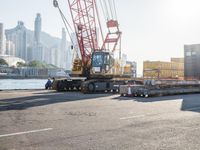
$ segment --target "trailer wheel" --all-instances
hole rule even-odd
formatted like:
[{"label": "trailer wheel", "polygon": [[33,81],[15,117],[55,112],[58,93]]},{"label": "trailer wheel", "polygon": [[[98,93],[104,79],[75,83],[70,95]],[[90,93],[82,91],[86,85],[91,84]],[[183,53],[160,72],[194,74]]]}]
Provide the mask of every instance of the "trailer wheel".
[{"label": "trailer wheel", "polygon": [[80,90],[80,86],[76,86],[76,88],[79,92]]},{"label": "trailer wheel", "polygon": [[63,82],[61,81],[59,81],[57,85],[57,91],[64,91],[64,87],[65,87]]},{"label": "trailer wheel", "polygon": [[89,83],[88,88],[89,93],[90,92],[94,92],[95,91],[95,87],[93,83]]},{"label": "trailer wheel", "polygon": [[149,95],[147,91],[144,92],[144,96],[145,98],[149,97]]}]

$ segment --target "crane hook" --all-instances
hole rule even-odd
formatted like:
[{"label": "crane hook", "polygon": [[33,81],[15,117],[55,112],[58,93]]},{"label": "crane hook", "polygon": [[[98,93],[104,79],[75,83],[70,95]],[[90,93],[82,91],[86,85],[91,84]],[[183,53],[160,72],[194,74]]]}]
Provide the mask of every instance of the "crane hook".
[{"label": "crane hook", "polygon": [[57,0],[53,0],[53,3],[54,7],[58,7],[58,1]]}]

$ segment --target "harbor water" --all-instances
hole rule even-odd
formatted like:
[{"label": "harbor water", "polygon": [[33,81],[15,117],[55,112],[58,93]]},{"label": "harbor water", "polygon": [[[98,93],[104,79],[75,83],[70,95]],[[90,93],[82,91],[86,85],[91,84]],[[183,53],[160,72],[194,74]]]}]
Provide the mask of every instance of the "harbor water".
[{"label": "harbor water", "polygon": [[21,89],[44,89],[45,85],[45,84],[47,81],[47,79],[0,79],[0,90],[6,90]]}]

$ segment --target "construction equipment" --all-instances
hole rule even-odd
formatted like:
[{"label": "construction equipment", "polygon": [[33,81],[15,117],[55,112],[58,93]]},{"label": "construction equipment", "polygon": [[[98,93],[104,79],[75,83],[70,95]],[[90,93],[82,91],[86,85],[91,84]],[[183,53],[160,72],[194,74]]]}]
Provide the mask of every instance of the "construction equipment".
[{"label": "construction equipment", "polygon": [[[105,10],[104,13],[108,15],[106,24],[107,26],[108,32],[104,38],[97,4],[95,0],[68,0],[68,4],[74,28],[76,35],[78,45],[78,49],[81,55],[81,58],[75,57],[72,70],[71,78],[61,79],[55,81],[53,87],[59,91],[64,90],[75,89],[77,90],[81,87],[82,92],[86,93],[90,92],[107,91],[118,91],[119,85],[124,84],[129,80],[131,80],[130,76],[124,76],[120,69],[120,58],[118,62],[114,57],[114,53],[118,46],[120,50],[121,48],[121,32],[119,29],[119,25],[117,20],[114,0],[112,1],[100,1],[101,5],[104,5]],[[58,8],[66,28],[69,34],[69,28],[72,29],[69,23],[62,12],[58,4],[57,0],[54,0],[53,3],[56,8]],[[85,80],[81,79],[78,77],[85,77]],[[121,55],[121,49],[118,53]],[[100,39],[97,38],[99,34]],[[109,11],[109,7],[110,9],[110,14]],[[99,29],[99,32],[96,30]],[[76,76],[76,78],[72,77]]]}]

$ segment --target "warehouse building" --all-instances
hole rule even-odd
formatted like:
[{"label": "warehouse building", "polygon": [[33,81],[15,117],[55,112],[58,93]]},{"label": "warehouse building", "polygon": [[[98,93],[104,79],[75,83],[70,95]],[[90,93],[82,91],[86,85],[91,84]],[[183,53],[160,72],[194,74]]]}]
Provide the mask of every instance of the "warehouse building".
[{"label": "warehouse building", "polygon": [[171,58],[171,60],[170,62],[160,61],[144,61],[143,64],[143,76],[144,78],[157,79],[183,79],[184,77],[184,58]]},{"label": "warehouse building", "polygon": [[195,79],[199,80],[200,78],[200,44],[194,44],[190,45],[185,45],[184,48],[184,69],[185,67],[184,71],[184,75],[186,80]]}]

